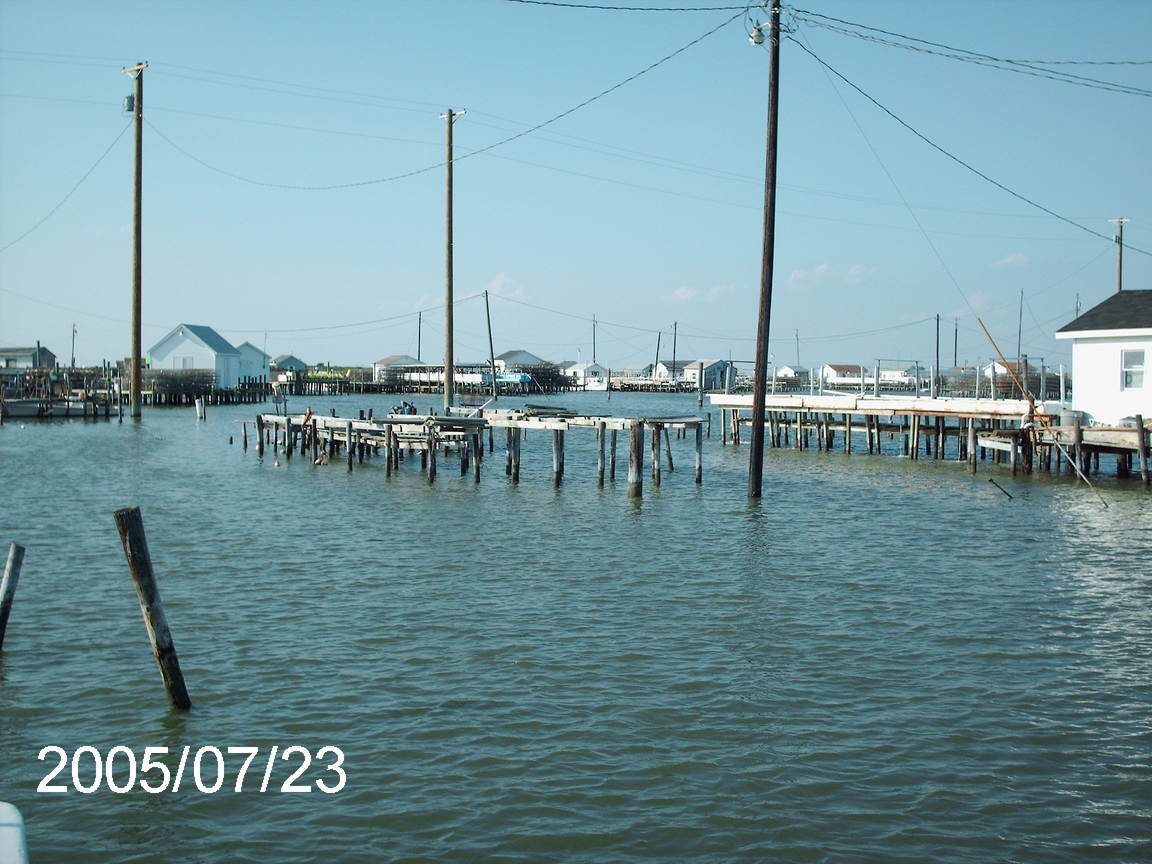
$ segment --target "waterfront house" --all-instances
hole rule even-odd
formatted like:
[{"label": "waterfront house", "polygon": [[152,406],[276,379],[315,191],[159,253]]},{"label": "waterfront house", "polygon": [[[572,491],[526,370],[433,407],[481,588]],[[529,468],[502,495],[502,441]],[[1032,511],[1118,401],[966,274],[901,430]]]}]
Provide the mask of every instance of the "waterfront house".
[{"label": "waterfront house", "polygon": [[807,380],[810,370],[797,364],[798,365],[786,365],[778,366],[776,370],[776,378],[793,381],[798,380]]},{"label": "waterfront house", "polygon": [[235,347],[240,354],[239,363],[239,383],[267,383],[269,379],[269,371],[270,355],[251,343],[246,341]]},{"label": "waterfront house", "polygon": [[428,365],[408,354],[394,354],[372,363],[372,381],[379,383],[386,381],[398,380],[399,373],[415,367],[421,367]]},{"label": "waterfront house", "polygon": [[230,388],[237,386],[240,375],[240,352],[212,328],[204,325],[179,324],[148,351],[150,364],[154,370],[180,371],[213,371],[215,387]]},{"label": "waterfront house", "polygon": [[515,371],[532,369],[550,365],[548,362],[525,350],[516,349],[505,352],[495,357],[495,364],[498,371]]},{"label": "waterfront house", "polygon": [[849,386],[859,387],[863,382],[865,368],[858,364],[824,364],[821,368],[820,373],[822,381],[828,385]]},{"label": "waterfront house", "polygon": [[678,381],[682,379],[688,362],[679,360],[675,361],[669,361],[659,360],[655,365],[652,375],[653,378],[662,379],[668,379],[674,381]]},{"label": "waterfront house", "polygon": [[56,354],[38,344],[33,347],[18,347],[0,348],[0,368],[14,369],[45,368],[54,367],[56,362]]},{"label": "waterfront house", "polygon": [[697,360],[685,365],[683,373],[684,380],[694,387],[699,387],[702,376],[704,389],[719,389],[723,387],[729,366],[728,361],[720,360]]},{"label": "waterfront house", "polygon": [[304,374],[307,370],[307,364],[303,361],[293,355],[287,354],[283,354],[276,357],[272,362],[272,367],[282,372]]},{"label": "waterfront house", "polygon": [[1072,372],[1076,385],[1073,392],[1073,409],[1087,413],[1096,424],[1112,425],[1138,414],[1152,419],[1152,382],[1148,367],[1152,357],[1152,290],[1127,290],[1115,293],[1056,332],[1056,338],[1072,340]]},{"label": "waterfront house", "polygon": [[598,384],[607,379],[608,369],[600,364],[593,362],[585,362],[583,363],[573,363],[565,367],[561,367],[562,374],[578,386],[587,386],[591,384]]}]

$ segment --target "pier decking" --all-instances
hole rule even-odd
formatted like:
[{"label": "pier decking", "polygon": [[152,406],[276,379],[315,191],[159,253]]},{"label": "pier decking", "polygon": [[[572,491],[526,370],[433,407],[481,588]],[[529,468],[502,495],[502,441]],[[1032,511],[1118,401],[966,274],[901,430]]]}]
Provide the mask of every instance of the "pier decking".
[{"label": "pier decking", "polygon": [[[495,429],[504,429],[505,472],[515,483],[520,481],[522,444],[527,431],[535,430],[550,434],[552,445],[552,482],[559,486],[565,473],[565,438],[570,431],[588,430],[596,434],[598,486],[616,477],[619,432],[628,431],[628,497],[642,496],[645,435],[649,434],[652,484],[660,487],[666,461],[668,473],[674,471],[670,430],[676,430],[678,438],[693,430],[695,437],[695,483],[702,484],[702,442],[706,420],[693,416],[629,418],[583,415],[553,410],[541,413],[517,409],[457,409],[447,416],[391,414],[380,418],[361,412],[357,419],[333,416],[258,414],[256,418],[256,447],[262,456],[266,445],[290,458],[294,452],[311,455],[312,462],[323,465],[343,455],[349,471],[369,457],[384,455],[386,473],[397,470],[408,454],[417,454],[430,483],[436,479],[439,455],[459,454],[461,476],[470,471],[479,483],[484,452],[483,434],[487,431],[489,455],[494,451]],[[247,423],[243,428],[243,445],[248,446]]]},{"label": "pier decking", "polygon": [[[1116,476],[1129,477],[1137,463],[1145,486],[1150,484],[1148,433],[1140,417],[1135,427],[1085,427],[1074,418],[1071,423],[1064,422],[1067,405],[1039,402],[1029,422],[1030,402],[1020,399],[995,399],[822,395],[770,395],[765,402],[766,443],[770,446],[809,449],[814,439],[818,450],[833,450],[837,432],[844,453],[851,454],[854,435],[863,436],[867,453],[892,452],[916,460],[921,455],[946,459],[949,439],[955,441],[951,452],[957,460],[966,460],[974,473],[978,462],[989,457],[998,464],[1007,456],[1013,474],[1040,469],[1076,471],[1069,459],[1076,461],[1082,475],[1098,469],[1102,452],[1116,456]],[[722,442],[741,443],[743,427],[751,423],[752,394],[710,394],[710,402],[721,411]],[[886,452],[882,446],[885,438],[897,443]]]}]

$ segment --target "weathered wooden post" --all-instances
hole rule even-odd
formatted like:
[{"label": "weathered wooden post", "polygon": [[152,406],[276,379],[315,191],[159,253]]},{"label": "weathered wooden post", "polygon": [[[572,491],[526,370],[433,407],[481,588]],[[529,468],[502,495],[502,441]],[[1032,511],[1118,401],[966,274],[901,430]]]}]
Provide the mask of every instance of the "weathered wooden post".
[{"label": "weathered wooden post", "polygon": [[115,518],[127,561],[135,586],[139,603],[154,656],[159,667],[171,704],[179,710],[189,710],[191,704],[157,586],[148,548],[141,514],[138,506],[115,511]]},{"label": "weathered wooden post", "polygon": [[968,429],[968,452],[967,454],[970,473],[976,473],[977,469],[977,452],[976,417],[969,418]]},{"label": "weathered wooden post", "polygon": [[460,475],[464,476],[468,473],[469,463],[470,440],[467,436],[461,441],[459,441],[460,461]]},{"label": "weathered wooden post", "polygon": [[437,443],[434,428],[429,428],[426,433],[426,449],[428,457],[428,479],[430,483],[434,480],[437,472]]},{"label": "weathered wooden post", "polygon": [[511,425],[505,428],[505,469],[506,475],[510,476],[512,472],[512,447],[513,431]]},{"label": "weathered wooden post", "polygon": [[6,630],[25,553],[25,547],[13,542],[10,547],[0,587],[0,650],[2,650]]},{"label": "weathered wooden post", "polygon": [[1083,440],[1083,435],[1080,418],[1078,413],[1073,416],[1073,451],[1077,473],[1077,481],[1079,482],[1082,472],[1085,472]]},{"label": "weathered wooden post", "polygon": [[293,438],[292,440],[293,430],[292,423],[290,418],[285,415],[284,451],[286,459],[290,459],[293,451]]},{"label": "weathered wooden post", "polygon": [[476,432],[471,435],[471,444],[473,452],[473,475],[474,481],[478,483],[480,481],[483,446],[482,432]]},{"label": "weathered wooden post", "polygon": [[1010,463],[1011,475],[1016,476],[1018,469],[1019,451],[1020,447],[1018,434],[1012,433],[1010,441]]},{"label": "weathered wooden post", "polygon": [[651,426],[651,444],[652,476],[654,484],[657,487],[661,485],[661,462],[660,458],[661,440],[661,424],[653,423]]},{"label": "weathered wooden post", "polygon": [[354,459],[353,432],[353,425],[350,419],[345,426],[345,439],[347,470],[352,472]]},{"label": "weathered wooden post", "polygon": [[242,448],[245,452],[248,448],[248,441],[246,421],[242,422]]},{"label": "weathered wooden post", "polygon": [[609,471],[609,479],[614,481],[616,472],[618,430],[613,428],[610,433],[610,448]]},{"label": "weathered wooden post", "polygon": [[603,486],[605,475],[605,421],[598,421],[596,428],[596,432],[598,449],[597,466],[597,480],[598,486]]},{"label": "weathered wooden post", "polygon": [[519,426],[513,427],[512,452],[512,481],[518,484],[520,475],[521,453],[522,430]]},{"label": "weathered wooden post", "polygon": [[559,486],[562,482],[563,470],[563,432],[555,428],[552,432],[552,455],[553,481],[555,486]]},{"label": "weathered wooden post", "polygon": [[674,470],[672,451],[669,434],[666,425],[663,429],[666,457],[668,465],[668,472],[673,474]]},{"label": "weathered wooden post", "polygon": [[1137,453],[1140,471],[1143,484],[1146,487],[1150,486],[1149,455],[1148,451],[1147,436],[1144,425],[1144,418],[1140,413],[1135,416],[1136,423],[1137,449]]},{"label": "weathered wooden post", "polygon": [[628,498],[642,498],[643,429],[643,422],[633,419],[630,423],[630,437],[628,475]]},{"label": "weathered wooden post", "polygon": [[702,445],[703,431],[700,423],[696,423],[694,427],[695,433],[695,483],[698,485],[702,483]]}]

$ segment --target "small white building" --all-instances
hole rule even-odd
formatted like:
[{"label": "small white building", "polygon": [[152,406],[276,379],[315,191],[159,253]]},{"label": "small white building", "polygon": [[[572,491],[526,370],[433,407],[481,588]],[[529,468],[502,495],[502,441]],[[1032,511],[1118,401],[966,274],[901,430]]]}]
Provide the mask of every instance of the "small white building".
[{"label": "small white building", "polygon": [[1087,413],[1096,424],[1115,425],[1123,419],[1139,414],[1152,419],[1152,379],[1147,366],[1152,359],[1152,290],[1125,290],[1114,294],[1056,332],[1056,338],[1072,340],[1073,409]]},{"label": "small white building", "polygon": [[179,324],[148,351],[151,368],[155,370],[212,370],[215,374],[215,387],[231,388],[236,386],[240,378],[240,352],[212,328],[204,325]]},{"label": "small white building", "polygon": [[560,370],[564,376],[572,379],[577,386],[585,386],[594,385],[607,380],[608,369],[597,362],[584,362],[582,363],[573,363],[564,367]]},{"label": "small white building", "polygon": [[699,360],[686,364],[683,375],[685,381],[689,383],[694,387],[699,387],[702,376],[704,389],[719,389],[724,387],[726,375],[730,364],[724,360]]},{"label": "small white building", "polygon": [[270,355],[251,343],[246,341],[235,347],[239,353],[239,383],[267,383],[269,379],[269,371]]},{"label": "small white building", "polygon": [[[386,380],[397,379],[401,371],[411,371],[411,367],[420,367],[428,365],[408,354],[394,354],[375,362],[372,367],[373,371],[372,380],[378,384]],[[410,367],[402,370],[398,367]]]},{"label": "small white building", "polygon": [[52,367],[56,364],[56,355],[44,347],[38,345],[33,347],[0,348],[0,368],[9,368],[24,369]]},{"label": "small white building", "polygon": [[799,365],[784,365],[776,367],[776,375],[777,379],[792,380],[807,379],[809,374],[809,370]]},{"label": "small white building", "polygon": [[864,381],[865,367],[858,364],[824,364],[820,371],[822,381],[831,385],[841,385],[860,386]]}]

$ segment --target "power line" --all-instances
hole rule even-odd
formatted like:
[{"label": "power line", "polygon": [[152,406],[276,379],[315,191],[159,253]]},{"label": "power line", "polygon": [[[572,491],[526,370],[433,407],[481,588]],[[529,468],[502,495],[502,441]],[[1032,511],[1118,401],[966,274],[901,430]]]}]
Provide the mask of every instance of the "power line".
[{"label": "power line", "polygon": [[[1098,238],[1113,242],[1113,238],[1085,226],[1046,207],[1006,186],[945,149],[917,130],[809,49],[801,41],[790,36],[786,37],[814,59],[822,66],[859,93],[865,98],[909,131],[933,148],[950,159],[1003,191],[1061,221]],[[1126,244],[1126,248],[1152,257],[1152,252]]]},{"label": "power line", "polygon": [[114,139],[70,190],[65,195],[48,213],[24,232],[9,242],[0,247],[0,253],[2,253],[29,235],[43,224],[63,206],[100,164],[111,151],[132,124],[131,120],[120,131]]},{"label": "power line", "polygon": [[[454,163],[492,150],[533,133],[562,119],[627,85],[686,51],[742,16],[742,11],[693,40],[612,86],[542,122],[491,144],[454,158]],[[445,165],[444,161],[417,169],[385,177],[340,184],[318,185],[279,184],[252,179],[212,165],[179,146],[150,122],[144,121],[166,142],[181,153],[209,170],[257,186],[303,191],[328,191],[374,185],[407,178],[439,169]]]},{"label": "power line", "polygon": [[684,7],[644,7],[609,5],[600,5],[563,2],[556,0],[505,0],[509,2],[531,5],[601,11],[658,12],[703,12],[739,10],[746,11],[750,5],[759,5],[754,3],[746,4],[742,6]]}]

